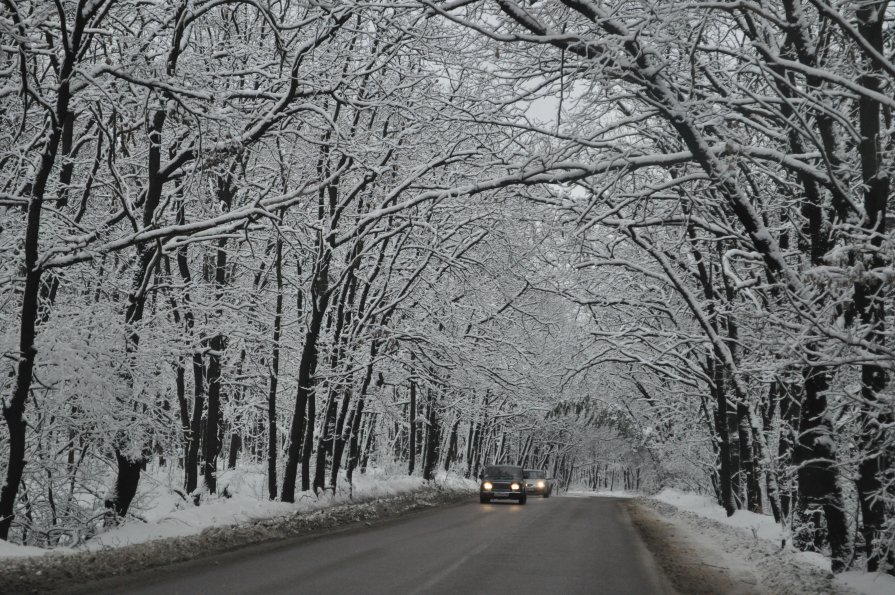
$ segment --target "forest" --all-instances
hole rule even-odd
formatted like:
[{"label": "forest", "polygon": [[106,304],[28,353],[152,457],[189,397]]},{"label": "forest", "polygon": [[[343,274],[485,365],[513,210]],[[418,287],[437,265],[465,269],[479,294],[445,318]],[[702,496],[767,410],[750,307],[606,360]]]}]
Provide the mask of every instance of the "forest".
[{"label": "forest", "polygon": [[176,491],[188,507],[228,495],[217,479],[226,469],[251,468],[264,475],[266,496],[277,501],[351,489],[354,478],[374,468],[431,479],[444,470],[475,478],[484,464],[509,463],[546,469],[564,485],[647,492],[670,486],[713,495],[724,508],[772,514],[800,549],[829,555],[834,571],[895,569],[895,393],[892,388],[895,243],[888,208],[895,165],[895,8],[886,0],[0,0],[0,443],[0,539],[53,549],[141,516],[139,491],[154,471],[175,469]]}]

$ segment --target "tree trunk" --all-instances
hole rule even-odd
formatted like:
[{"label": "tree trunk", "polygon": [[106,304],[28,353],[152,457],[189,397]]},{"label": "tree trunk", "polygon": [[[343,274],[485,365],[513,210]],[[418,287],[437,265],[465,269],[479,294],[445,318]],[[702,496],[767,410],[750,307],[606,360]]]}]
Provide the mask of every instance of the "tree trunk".
[{"label": "tree trunk", "polygon": [[423,474],[424,480],[430,481],[434,479],[434,473],[438,460],[441,435],[434,395],[430,394],[428,400],[427,406],[428,420],[427,418],[428,427],[425,452],[425,460]]},{"label": "tree trunk", "polygon": [[205,405],[204,388],[205,369],[201,353],[193,353],[193,359],[194,393],[193,410],[187,442],[185,466],[185,490],[188,494],[192,494],[198,486],[198,474],[200,441],[202,428],[201,423]]},{"label": "tree trunk", "polygon": [[282,502],[294,502],[294,497],[299,461],[302,466],[302,491],[309,490],[309,463],[313,442],[313,433],[315,418],[314,375],[316,371],[318,352],[318,341],[328,302],[329,253],[325,252],[321,257],[312,287],[312,311],[299,366],[298,387],[283,482],[281,497]]},{"label": "tree trunk", "polygon": [[[862,457],[857,484],[862,516],[862,534],[864,538],[868,572],[876,572],[880,567],[882,548],[880,537],[886,525],[886,512],[883,479],[890,465],[884,446],[885,428],[892,427],[893,418],[890,407],[880,404],[878,396],[887,386],[887,375],[884,367],[876,363],[866,363],[861,366],[862,395],[860,444]],[[864,269],[882,270],[887,263],[883,260],[883,241],[886,231],[886,216],[890,182],[888,171],[883,171],[880,153],[880,103],[861,94],[858,100],[859,120],[861,136],[860,149],[864,190],[864,219],[862,223],[867,232],[870,256],[865,258]],[[873,344],[885,346],[885,305],[888,291],[879,275],[864,274],[854,286],[854,300],[861,322],[868,330],[866,339]],[[877,5],[865,4],[856,10],[859,32],[877,52],[884,53],[883,34],[888,1]],[[882,92],[879,67],[874,60],[867,59],[858,80],[861,85],[874,92]],[[894,488],[888,486],[889,496]]]},{"label": "tree trunk", "polygon": [[225,340],[222,335],[216,334],[209,343],[210,347],[208,369],[208,392],[207,413],[203,446],[203,474],[206,487],[209,493],[216,494],[216,473],[219,450],[220,402],[221,354],[225,347]]},{"label": "tree trunk", "polygon": [[412,475],[415,469],[416,455],[417,423],[416,419],[417,403],[417,389],[415,381],[411,379],[409,391],[410,395],[409,414],[409,443],[408,454],[409,458],[408,467],[408,475]]},{"label": "tree trunk", "polygon": [[267,456],[268,478],[268,493],[271,500],[276,499],[277,489],[277,457],[278,453],[277,418],[277,396],[280,356],[280,343],[283,308],[282,243],[282,238],[278,235],[276,240],[275,271],[277,290],[273,328],[273,349],[269,379],[269,387],[267,409],[267,429],[268,443]]},{"label": "tree trunk", "polygon": [[444,463],[444,468],[446,472],[450,470],[450,467],[457,457],[458,447],[458,429],[460,422],[459,417],[457,417],[451,427],[450,437],[448,443],[448,448]]},{"label": "tree trunk", "polygon": [[723,365],[714,357],[710,356],[707,365],[712,375],[713,383],[711,390],[716,401],[715,416],[715,431],[717,436],[719,461],[718,476],[722,501],[720,503],[725,509],[727,516],[732,516],[736,509],[733,497],[733,491],[731,478],[732,474],[730,458],[730,443],[728,431],[727,417],[728,403],[725,392],[726,388]]},{"label": "tree trunk", "polygon": [[758,484],[758,475],[756,471],[754,457],[754,447],[752,437],[752,431],[748,407],[743,403],[738,403],[736,409],[738,435],[739,455],[742,477],[742,485],[745,492],[745,502],[747,510],[757,513],[761,512],[761,496]]},{"label": "tree trunk", "polygon": [[829,420],[826,416],[827,403],[824,391],[828,389],[825,369],[816,367],[805,368],[805,396],[802,408],[798,442],[793,462],[797,466],[800,498],[805,504],[822,507],[827,524],[828,538],[831,548],[832,570],[837,573],[845,570],[850,553],[844,503],[837,481],[838,470],[836,466],[835,437]]},{"label": "tree trunk", "polygon": [[230,441],[228,453],[227,469],[235,469],[237,465],[238,455],[242,448],[242,435],[238,430],[232,429],[230,436]]},{"label": "tree trunk", "polygon": [[[15,503],[25,466],[26,424],[24,418],[25,407],[32,382],[36,351],[34,345],[39,317],[39,306],[42,269],[38,266],[41,219],[47,183],[54,167],[64,126],[72,116],[69,110],[71,95],[71,79],[85,24],[79,10],[71,34],[72,48],[67,52],[60,71],[54,118],[42,150],[39,168],[31,185],[28,200],[26,227],[23,248],[24,253],[23,272],[25,283],[22,295],[15,384],[13,393],[8,403],[4,400],[2,410],[9,433],[9,450],[5,482],[0,490],[0,539],[7,540],[15,509]],[[17,12],[13,11],[10,17],[23,39],[27,37]]]},{"label": "tree trunk", "polygon": [[115,524],[126,515],[136,493],[143,466],[143,459],[135,459],[122,455],[117,449],[115,453],[118,471],[113,492],[105,501],[106,513],[114,516],[107,517],[105,525],[110,526]]},{"label": "tree trunk", "polygon": [[335,391],[330,390],[325,408],[319,437],[316,451],[315,472],[313,484],[313,489],[316,494],[323,490],[325,486],[326,465],[327,457],[332,455],[335,436],[336,414],[337,410],[336,395]]}]

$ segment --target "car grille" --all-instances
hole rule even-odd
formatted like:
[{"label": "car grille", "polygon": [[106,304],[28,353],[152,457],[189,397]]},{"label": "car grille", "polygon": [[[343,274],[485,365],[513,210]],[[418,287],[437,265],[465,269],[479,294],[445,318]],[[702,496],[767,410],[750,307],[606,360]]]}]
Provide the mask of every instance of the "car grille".
[{"label": "car grille", "polygon": [[493,491],[511,491],[511,484],[514,482],[509,481],[503,482],[505,481],[492,481]]}]

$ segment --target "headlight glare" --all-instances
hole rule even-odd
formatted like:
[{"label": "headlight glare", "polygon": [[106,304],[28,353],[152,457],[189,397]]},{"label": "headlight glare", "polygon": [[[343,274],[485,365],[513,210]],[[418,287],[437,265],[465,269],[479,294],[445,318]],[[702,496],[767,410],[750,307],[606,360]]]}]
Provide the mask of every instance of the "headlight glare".
[{"label": "headlight glare", "polygon": [[538,481],[537,483],[537,487],[540,488],[544,488],[545,486],[545,482],[543,481]]},{"label": "headlight glare", "polygon": [[520,484],[514,482],[514,483],[511,484],[511,489],[514,490],[519,490],[520,488]]},{"label": "headlight glare", "polygon": [[486,480],[482,486],[484,490],[489,491],[493,488],[493,486],[491,482],[487,482]]}]

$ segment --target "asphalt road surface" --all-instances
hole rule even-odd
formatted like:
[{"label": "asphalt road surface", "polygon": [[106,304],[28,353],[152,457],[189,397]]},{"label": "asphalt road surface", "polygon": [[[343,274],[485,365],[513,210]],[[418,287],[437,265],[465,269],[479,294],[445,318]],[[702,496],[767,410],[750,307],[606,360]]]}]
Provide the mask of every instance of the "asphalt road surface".
[{"label": "asphalt road surface", "polygon": [[98,584],[95,592],[153,594],[371,594],[565,594],[637,594],[664,593],[669,591],[628,517],[623,502],[614,499],[555,497],[547,499],[529,498],[527,506],[504,501],[485,505],[477,502],[422,512],[369,526],[364,525],[328,535],[257,546]]}]

